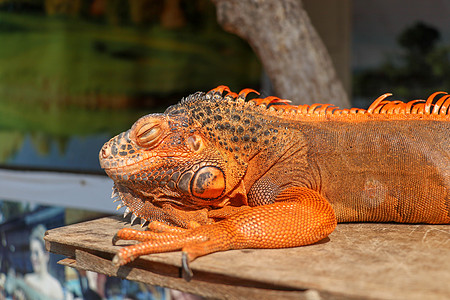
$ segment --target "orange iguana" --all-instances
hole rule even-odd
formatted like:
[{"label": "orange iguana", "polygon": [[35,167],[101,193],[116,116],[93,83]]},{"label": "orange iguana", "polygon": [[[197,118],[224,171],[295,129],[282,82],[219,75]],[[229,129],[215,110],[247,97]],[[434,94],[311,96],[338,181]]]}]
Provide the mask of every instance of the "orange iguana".
[{"label": "orange iguana", "polygon": [[121,248],[113,260],[116,265],[123,265],[141,255],[183,249],[183,268],[189,272],[187,263],[200,256],[217,251],[247,248],[277,248],[301,246],[317,242],[330,234],[339,222],[392,222],[445,224],[450,223],[450,95],[436,97],[440,92],[434,93],[426,100],[417,100],[406,103],[385,100],[390,94],[381,95],[368,109],[339,109],[330,105],[291,106],[288,101],[273,97],[245,101],[247,94],[254,91],[247,88],[236,95],[223,85],[207,93],[198,92],[183,99],[179,104],[169,107],[164,114],[153,114],[142,117],[127,131],[113,138],[104,145],[99,155],[101,166],[115,182],[113,197],[118,197],[127,208],[125,214],[131,213],[143,223],[150,222],[148,232],[125,228],[120,230],[113,239],[138,240],[138,244]]}]

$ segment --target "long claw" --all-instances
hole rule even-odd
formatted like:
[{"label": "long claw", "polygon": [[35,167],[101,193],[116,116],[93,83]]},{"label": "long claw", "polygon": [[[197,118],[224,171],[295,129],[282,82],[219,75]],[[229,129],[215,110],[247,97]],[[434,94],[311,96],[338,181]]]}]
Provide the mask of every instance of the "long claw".
[{"label": "long claw", "polygon": [[113,236],[112,240],[112,244],[115,246],[118,240],[119,242],[120,238],[119,238],[117,233]]},{"label": "long claw", "polygon": [[112,263],[114,266],[118,266],[117,267],[121,265],[119,259],[118,255],[117,254],[113,257],[112,262]]},{"label": "long claw", "polygon": [[182,278],[183,278],[188,282],[192,279],[193,275],[193,273],[189,265],[189,262],[188,255],[186,252],[182,252]]},{"label": "long claw", "polygon": [[141,221],[140,224],[141,222],[141,227],[144,227],[148,222],[148,221],[142,218],[141,217]]},{"label": "long claw", "polygon": [[128,260],[124,259],[124,258],[120,252],[119,252],[113,257],[112,262],[112,264],[117,267],[118,267],[122,266],[131,261],[135,259],[133,258],[128,258]]},{"label": "long claw", "polygon": [[133,214],[131,218],[131,225],[133,225],[136,220],[137,220],[138,216],[134,214]]}]

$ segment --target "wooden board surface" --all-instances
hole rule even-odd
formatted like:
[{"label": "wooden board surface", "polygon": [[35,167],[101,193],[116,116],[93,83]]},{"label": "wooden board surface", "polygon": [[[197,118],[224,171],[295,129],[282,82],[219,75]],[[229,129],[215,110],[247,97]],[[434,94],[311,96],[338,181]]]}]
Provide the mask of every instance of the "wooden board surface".
[{"label": "wooden board surface", "polygon": [[111,264],[112,257],[120,246],[134,243],[130,241],[120,241],[117,246],[112,246],[111,239],[115,232],[124,226],[139,229],[138,225],[132,226],[120,217],[114,216],[49,230],[45,238],[48,251],[69,257],[61,262],[70,266],[152,284],[168,287],[209,297],[220,298],[244,298],[255,297],[266,299],[277,297],[301,299],[346,299],[350,298],[385,299],[450,299],[450,225],[416,225],[394,224],[339,224],[336,230],[325,240],[313,245],[303,247],[284,249],[262,249],[238,250],[216,253],[200,258],[190,264],[195,276],[191,282],[187,282],[180,278],[181,252],[147,255],[126,266],[118,268]]}]

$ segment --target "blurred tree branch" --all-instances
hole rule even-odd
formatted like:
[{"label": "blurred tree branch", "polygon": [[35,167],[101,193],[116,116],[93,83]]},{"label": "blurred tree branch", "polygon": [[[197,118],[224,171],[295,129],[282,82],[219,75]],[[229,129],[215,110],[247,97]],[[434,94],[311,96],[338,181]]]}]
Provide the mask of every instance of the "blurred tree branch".
[{"label": "blurred tree branch", "polygon": [[216,5],[218,21],[225,30],[235,34],[246,40],[251,46],[259,57],[275,89],[276,94],[280,97],[292,100],[295,104],[332,103],[342,107],[349,107],[349,101],[342,84],[337,77],[330,57],[322,41],[313,27],[307,14],[300,0],[256,0],[252,1],[232,0],[211,0]]}]

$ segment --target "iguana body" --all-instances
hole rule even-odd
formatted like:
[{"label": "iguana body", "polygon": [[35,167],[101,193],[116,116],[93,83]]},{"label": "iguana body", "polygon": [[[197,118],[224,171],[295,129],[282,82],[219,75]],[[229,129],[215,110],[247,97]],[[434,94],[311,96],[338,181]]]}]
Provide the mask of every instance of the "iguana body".
[{"label": "iguana body", "polygon": [[246,248],[279,248],[306,245],[321,240],[333,231],[337,222],[360,222],[364,221],[445,224],[450,222],[450,94],[435,100],[437,92],[426,101],[414,101],[409,103],[384,101],[385,95],[376,100],[368,110],[342,110],[325,105],[291,107],[287,101],[273,97],[245,101],[246,95],[253,90],[243,90],[238,95],[221,86],[207,93],[196,93],[167,109],[164,114],[147,115],[136,122],[130,130],[115,137],[105,144],[99,156],[102,166],[115,183],[114,195],[119,197],[130,212],[145,221],[150,221],[149,230],[144,232],[127,229],[118,232],[116,239],[135,239],[143,242],[137,245],[122,248],[114,260],[115,264],[124,264],[142,254],[170,251],[182,249],[187,260],[216,251]]}]

